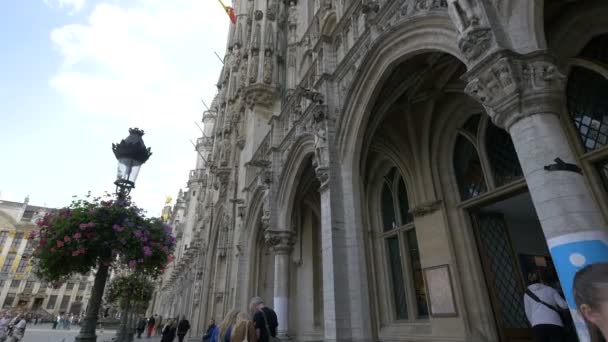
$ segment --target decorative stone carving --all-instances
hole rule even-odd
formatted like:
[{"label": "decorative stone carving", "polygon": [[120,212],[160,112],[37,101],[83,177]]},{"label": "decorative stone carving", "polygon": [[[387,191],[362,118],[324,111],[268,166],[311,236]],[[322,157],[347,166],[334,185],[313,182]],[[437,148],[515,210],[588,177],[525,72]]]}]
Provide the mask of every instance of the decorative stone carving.
[{"label": "decorative stone carving", "polygon": [[276,0],[270,0],[268,4],[267,13],[266,15],[268,20],[270,21],[274,21],[276,18],[277,8],[277,4]]},{"label": "decorative stone carving", "polygon": [[318,105],[313,112],[314,140],[315,145],[314,150],[313,165],[315,168],[315,172],[317,177],[321,183],[321,188],[324,188],[327,184],[329,180],[329,162],[328,139],[327,128],[326,106]]},{"label": "decorative stone carving", "polygon": [[369,0],[362,4],[361,11],[362,13],[367,14],[371,12],[376,13],[379,11],[380,7],[378,1]]},{"label": "decorative stone carving", "polygon": [[461,35],[458,42],[459,48],[463,53],[469,60],[474,60],[479,58],[483,53],[488,51],[492,45],[493,41],[493,34],[490,28],[477,28],[470,31],[465,34]]},{"label": "decorative stone carving", "polygon": [[246,58],[244,58],[240,64],[239,74],[240,78],[240,88],[245,87],[247,83],[247,75],[248,59]]},{"label": "decorative stone carving", "polygon": [[448,0],[448,12],[459,33],[458,44],[465,57],[472,61],[480,58],[485,53],[489,51],[494,41],[494,35],[487,22],[481,8],[478,0]]},{"label": "decorative stone carving", "polygon": [[260,49],[261,41],[261,26],[258,22],[255,26],[253,37],[251,45],[251,53],[255,55],[257,55]]},{"label": "decorative stone carving", "polygon": [[257,53],[252,55],[251,60],[251,64],[249,70],[249,83],[256,83],[258,75],[259,59],[259,55],[258,57]]},{"label": "decorative stone carving", "polygon": [[265,36],[265,45],[264,47],[265,51],[273,53],[274,49],[274,29],[272,23],[268,23],[266,27]]},{"label": "decorative stone carving", "polygon": [[261,84],[257,84],[248,86],[244,89],[245,103],[251,108],[256,105],[268,107],[272,105],[278,98],[278,95],[275,88],[269,85]]},{"label": "decorative stone carving", "polygon": [[293,248],[293,246],[295,243],[295,232],[288,230],[267,230],[263,233],[267,244],[273,249],[275,253],[280,254],[289,254]]},{"label": "decorative stone carving", "polygon": [[270,200],[270,192],[269,187],[266,186],[264,190],[263,201],[262,206],[262,210],[261,225],[263,230],[267,230],[269,228],[271,215]]},{"label": "decorative stone carving", "polygon": [[263,19],[263,12],[260,10],[256,10],[254,13],[254,19],[257,21],[259,21]]},{"label": "decorative stone carving", "polygon": [[[554,62],[552,57],[542,54],[535,54],[524,56],[506,52],[495,55],[479,67],[469,72],[465,77],[470,81],[465,88],[465,92],[485,106],[493,121],[497,126],[507,129],[515,122],[521,118],[531,114],[543,112],[550,113],[559,113],[563,99],[562,92],[565,78],[559,71]],[[524,107],[528,113],[521,112]]]},{"label": "decorative stone carving", "polygon": [[442,201],[443,200],[436,200],[429,202],[423,203],[415,207],[410,209],[409,211],[412,215],[416,217],[423,216],[430,214],[436,211],[441,207]]},{"label": "decorative stone carving", "polygon": [[265,53],[264,63],[263,74],[263,82],[266,84],[270,84],[272,83],[273,71],[273,65],[272,54],[268,49]]}]

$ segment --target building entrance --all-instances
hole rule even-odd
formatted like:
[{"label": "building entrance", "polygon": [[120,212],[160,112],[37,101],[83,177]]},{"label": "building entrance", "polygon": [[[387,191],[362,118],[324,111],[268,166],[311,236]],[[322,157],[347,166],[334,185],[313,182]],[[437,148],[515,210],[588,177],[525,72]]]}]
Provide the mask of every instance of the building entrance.
[{"label": "building entrance", "polygon": [[527,319],[523,303],[523,296],[525,289],[529,284],[528,279],[529,274],[537,271],[541,272],[547,284],[562,293],[560,285],[546,242],[542,229],[529,194],[524,193],[471,211],[471,216],[474,223],[475,235],[496,322],[501,340],[505,342],[533,342],[530,326]]}]

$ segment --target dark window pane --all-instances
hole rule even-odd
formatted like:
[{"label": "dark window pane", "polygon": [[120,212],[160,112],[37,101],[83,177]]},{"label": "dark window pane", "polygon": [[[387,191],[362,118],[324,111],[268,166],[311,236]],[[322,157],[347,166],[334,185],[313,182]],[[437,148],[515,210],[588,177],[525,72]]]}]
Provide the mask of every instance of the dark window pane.
[{"label": "dark window pane", "polygon": [[605,161],[602,161],[597,164],[597,168],[600,174],[603,185],[605,190],[608,192],[608,160],[603,160]]},{"label": "dark window pane", "polygon": [[454,156],[454,168],[461,195],[461,199],[464,200],[472,198],[484,193],[487,189],[478,153],[472,143],[462,136],[459,136],[457,140]]},{"label": "dark window pane", "polygon": [[405,285],[403,275],[402,260],[399,247],[399,240],[397,236],[393,236],[386,239],[389,264],[393,295],[393,299],[395,310],[395,315],[397,320],[407,319],[407,308],[405,290]]},{"label": "dark window pane", "polygon": [[474,136],[477,136],[478,128],[481,117],[481,115],[475,115],[473,116],[467,120],[463,127],[463,129],[470,133]]},{"label": "dark window pane", "polygon": [[384,231],[391,230],[397,226],[396,219],[396,215],[395,211],[394,206],[393,194],[388,184],[385,182],[382,193],[382,211],[383,225]]},{"label": "dark window pane", "polygon": [[408,196],[407,198],[407,193],[404,182],[401,177],[399,181],[398,194],[398,198],[401,217],[402,221],[401,223],[402,225],[410,223],[413,221],[413,217],[409,210],[410,210],[409,205]]},{"label": "dark window pane", "polygon": [[581,56],[587,59],[591,59],[597,61],[608,64],[608,34],[604,34],[596,37],[591,40],[582,51]]},{"label": "dark window pane", "polygon": [[521,178],[523,174],[513,143],[509,134],[504,130],[490,123],[487,129],[486,136],[486,145],[487,153],[493,172],[494,178],[497,186],[504,185]]},{"label": "dark window pane", "polygon": [[428,318],[428,309],[426,297],[426,289],[425,289],[419,252],[416,233],[415,229],[411,229],[406,232],[408,244],[408,248],[410,257],[414,287],[416,299],[418,318]]},{"label": "dark window pane", "polygon": [[51,295],[47,304],[47,309],[50,310],[54,309],[57,299],[57,295]]},{"label": "dark window pane", "polygon": [[575,126],[579,133],[579,136],[586,151],[594,150],[608,144],[608,81],[600,75],[588,69],[577,67],[573,67],[570,73],[567,86],[567,95],[568,109]]}]

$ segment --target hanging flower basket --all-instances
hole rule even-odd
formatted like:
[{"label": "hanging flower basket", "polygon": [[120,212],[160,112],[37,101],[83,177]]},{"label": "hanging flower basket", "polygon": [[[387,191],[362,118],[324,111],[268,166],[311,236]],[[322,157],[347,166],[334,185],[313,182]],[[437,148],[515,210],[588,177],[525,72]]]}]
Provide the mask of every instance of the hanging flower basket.
[{"label": "hanging flower basket", "polygon": [[175,242],[171,228],[156,218],[146,218],[142,210],[133,205],[121,205],[110,199],[104,200],[97,198],[91,199],[74,200],[70,206],[47,215],[37,223],[41,229],[30,236],[36,246],[33,255],[36,275],[43,279],[57,283],[64,281],[75,274],[85,274],[100,265],[115,267],[126,267],[136,272],[154,277],[160,274],[167,263],[171,260]]}]

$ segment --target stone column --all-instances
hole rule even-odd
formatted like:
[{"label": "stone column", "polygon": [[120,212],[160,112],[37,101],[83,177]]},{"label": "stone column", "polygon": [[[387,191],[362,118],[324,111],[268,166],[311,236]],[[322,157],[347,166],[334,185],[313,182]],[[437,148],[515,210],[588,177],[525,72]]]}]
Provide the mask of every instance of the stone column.
[{"label": "stone column", "polygon": [[582,320],[578,315],[572,292],[573,278],[577,270],[589,264],[608,260],[608,228],[576,162],[576,158],[560,123],[559,113],[563,110],[565,94],[564,89],[565,78],[558,70],[554,59],[549,55],[538,53],[523,56],[506,52],[501,52],[490,57],[480,63],[465,76],[469,82],[465,91],[484,105],[494,123],[508,131],[511,136],[538,216],[567,300],[574,317],[581,341],[588,341],[588,336]]},{"label": "stone column", "polygon": [[277,315],[279,325],[277,333],[279,338],[283,340],[289,340],[288,334],[289,326],[289,305],[288,301],[289,295],[289,272],[290,256],[294,243],[294,232],[285,230],[266,230],[265,235],[266,241],[271,245],[275,255],[274,302],[274,309]]}]

